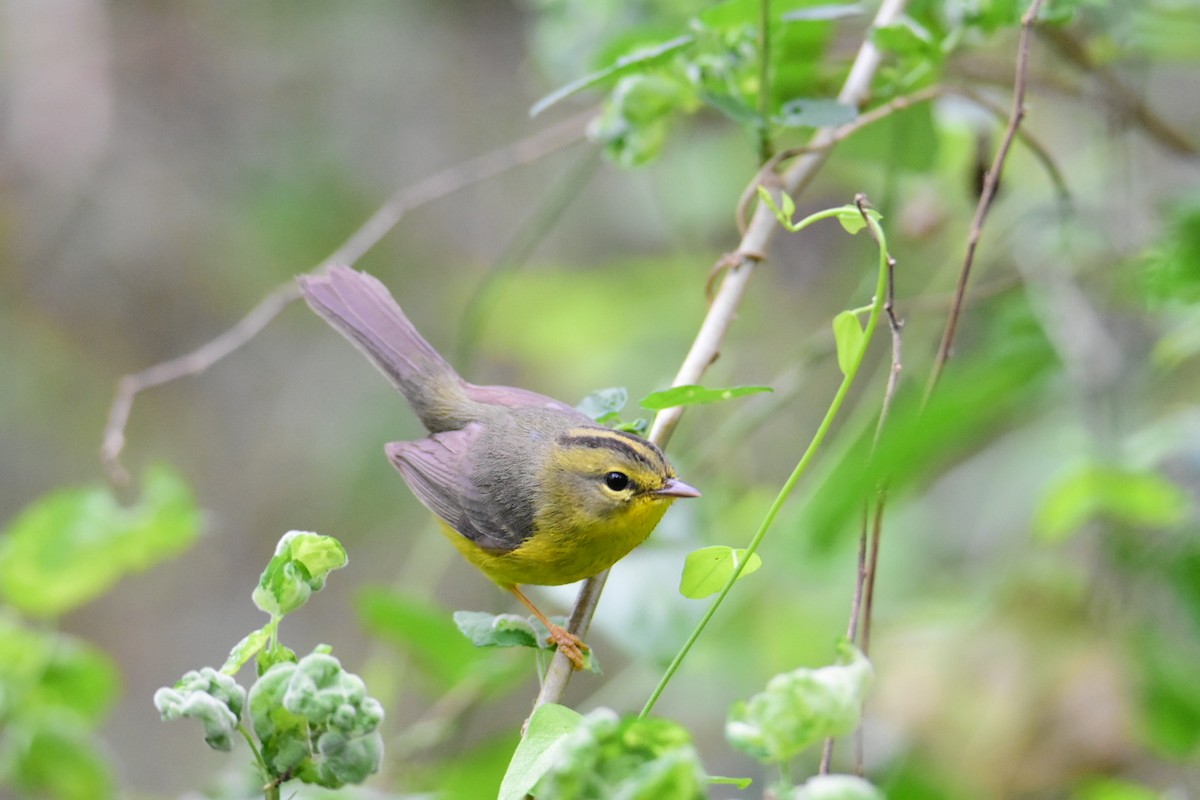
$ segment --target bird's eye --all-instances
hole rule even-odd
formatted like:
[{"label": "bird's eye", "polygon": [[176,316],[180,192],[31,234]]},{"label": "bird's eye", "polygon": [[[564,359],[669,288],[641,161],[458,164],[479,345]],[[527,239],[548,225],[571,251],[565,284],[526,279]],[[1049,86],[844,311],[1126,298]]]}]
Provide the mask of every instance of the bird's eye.
[{"label": "bird's eye", "polygon": [[604,482],[609,489],[615,492],[619,492],[624,490],[630,485],[630,478],[624,473],[617,471],[608,472],[604,477]]}]

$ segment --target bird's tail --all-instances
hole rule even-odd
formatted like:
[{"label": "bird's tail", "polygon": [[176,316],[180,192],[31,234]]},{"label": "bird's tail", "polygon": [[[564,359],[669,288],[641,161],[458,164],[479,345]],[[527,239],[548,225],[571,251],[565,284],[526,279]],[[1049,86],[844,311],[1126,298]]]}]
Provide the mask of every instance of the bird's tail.
[{"label": "bird's tail", "polygon": [[327,276],[306,275],[299,278],[302,292],[311,308],[353,343],[403,394],[428,430],[434,432],[460,428],[470,420],[472,402],[459,375],[417,331],[383,284],[371,275],[341,265],[332,267]]}]

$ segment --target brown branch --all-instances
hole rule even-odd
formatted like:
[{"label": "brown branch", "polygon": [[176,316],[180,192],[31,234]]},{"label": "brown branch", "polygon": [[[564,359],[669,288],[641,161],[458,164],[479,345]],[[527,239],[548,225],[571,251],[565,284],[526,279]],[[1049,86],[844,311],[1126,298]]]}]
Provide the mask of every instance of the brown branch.
[{"label": "brown branch", "polygon": [[[333,264],[353,265],[385,236],[408,212],[466,187],[495,177],[516,167],[533,162],[581,139],[584,125],[593,111],[573,117],[518,141],[468,160],[396,192],[382,205],[340,246],[313,269],[322,270]],[[247,343],[300,295],[295,283],[290,280],[274,289],[234,326],[194,351],[119,378],[103,435],[100,457],[109,481],[115,486],[127,486],[130,476],[119,460],[126,442],[125,432],[136,395],[143,391],[186,377],[199,374]]]},{"label": "brown branch", "polygon": [[969,231],[966,252],[956,287],[954,298],[925,393],[925,403],[935,387],[950,356],[965,298],[966,290],[983,227],[994,200],[999,179],[1016,134],[1026,112],[1024,101],[1027,83],[1031,32],[1043,0],[1033,0],[1022,17],[1015,74],[1012,107],[1005,133],[992,163],[985,176],[983,188]]},{"label": "brown branch", "polygon": [[[735,316],[760,254],[765,253],[779,227],[772,212],[761,202],[746,227],[732,260],[733,266],[725,270],[721,282],[691,347],[672,384],[679,385],[699,382],[709,365],[718,357],[725,335]],[[811,143],[817,149],[798,158],[780,178],[782,190],[794,194],[802,190],[815,176],[836,139],[836,127],[817,129]],[[868,95],[871,81],[881,61],[881,54],[868,38],[861,46],[837,100],[849,105],[860,106]],[[535,705],[560,702],[573,671],[565,656],[556,653],[548,669]],[[569,629],[578,634],[586,630],[607,576],[607,571],[586,581],[581,589]],[[666,445],[683,413],[682,406],[662,411],[655,418],[648,438],[662,446]],[[876,27],[891,24],[902,12],[907,0],[884,0],[872,23]]]}]

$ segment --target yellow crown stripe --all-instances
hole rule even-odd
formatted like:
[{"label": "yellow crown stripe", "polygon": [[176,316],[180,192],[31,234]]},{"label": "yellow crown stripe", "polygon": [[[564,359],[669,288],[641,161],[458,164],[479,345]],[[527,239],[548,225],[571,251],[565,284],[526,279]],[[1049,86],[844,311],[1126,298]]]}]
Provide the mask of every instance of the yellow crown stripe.
[{"label": "yellow crown stripe", "polygon": [[565,447],[583,447],[608,450],[622,454],[633,460],[643,463],[651,469],[661,469],[665,464],[665,459],[657,446],[637,436],[620,431],[597,427],[581,427],[572,429],[560,437],[559,443]]}]

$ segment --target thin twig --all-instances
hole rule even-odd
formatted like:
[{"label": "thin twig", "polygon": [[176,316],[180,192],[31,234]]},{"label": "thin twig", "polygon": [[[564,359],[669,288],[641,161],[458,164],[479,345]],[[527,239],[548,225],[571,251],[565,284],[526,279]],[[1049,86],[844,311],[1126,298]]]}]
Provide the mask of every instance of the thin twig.
[{"label": "thin twig", "polygon": [[[409,211],[469,186],[492,178],[514,168],[537,160],[581,139],[585,122],[593,113],[589,112],[575,116],[523,139],[461,163],[396,192],[335,251],[317,265],[317,271],[334,264],[353,265],[385,236]],[[126,442],[125,432],[135,397],[141,392],[185,377],[199,374],[247,343],[301,294],[293,280],[274,289],[235,325],[194,351],[119,378],[104,431],[100,453],[103,466],[110,482],[115,486],[127,486],[130,476],[119,460]]]},{"label": "thin twig", "polygon": [[[864,503],[857,554],[857,566],[846,638],[850,642],[856,642],[866,579],[868,536],[868,524],[866,507]],[[824,742],[817,774],[824,775],[829,774],[835,741],[833,737],[827,737]]]},{"label": "thin twig", "polygon": [[977,247],[982,234],[983,225],[994,200],[998,181],[1017,131],[1025,115],[1025,97],[1028,75],[1028,64],[1032,28],[1044,0],[1033,0],[1022,17],[1014,82],[1012,107],[1005,133],[992,163],[985,176],[983,188],[969,231],[966,252],[956,287],[954,298],[923,399],[927,402],[940,377],[951,352]]},{"label": "thin twig", "polygon": [[[676,375],[673,385],[698,383],[709,366],[717,357],[758,260],[755,256],[764,253],[779,227],[773,213],[761,203],[748,224],[733,258],[733,266],[727,270],[689,351]],[[881,61],[881,54],[868,38],[860,48],[838,98],[839,102],[860,107],[868,93],[871,81]],[[834,141],[835,128],[823,128],[814,133],[813,142],[821,149],[798,158],[781,177],[782,189],[794,195],[812,180]],[[564,656],[556,653],[548,669],[535,705],[560,702],[572,674],[571,665]],[[587,580],[581,589],[569,629],[578,635],[588,625],[607,576],[607,571]],[[662,411],[655,418],[648,437],[661,446],[666,446],[683,413],[682,406]],[[873,26],[885,26],[899,17],[907,0],[883,0],[873,22]]]},{"label": "thin twig", "polygon": [[[852,642],[858,641],[860,626],[864,631],[870,624],[869,602],[865,613],[863,609],[864,596],[869,597],[873,594],[874,580],[873,564],[876,563],[883,508],[877,505],[874,517],[874,536],[868,537],[868,504],[864,501],[861,521],[856,574],[846,638]],[[870,458],[874,455],[894,398],[902,368],[901,355],[901,324],[895,313],[895,258],[886,252],[887,281],[884,311],[888,320],[891,337],[891,366],[872,443]],[[868,216],[868,203],[865,195],[859,193],[854,201],[867,226],[868,233],[879,244],[877,233]],[[825,740],[819,767],[819,774],[828,774],[833,754],[834,740],[831,736]],[[855,764],[857,774],[863,775],[862,726],[855,733]]]}]

